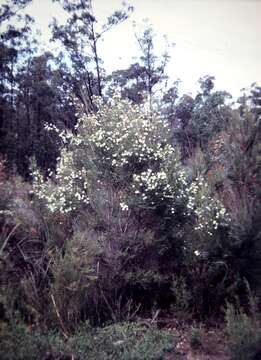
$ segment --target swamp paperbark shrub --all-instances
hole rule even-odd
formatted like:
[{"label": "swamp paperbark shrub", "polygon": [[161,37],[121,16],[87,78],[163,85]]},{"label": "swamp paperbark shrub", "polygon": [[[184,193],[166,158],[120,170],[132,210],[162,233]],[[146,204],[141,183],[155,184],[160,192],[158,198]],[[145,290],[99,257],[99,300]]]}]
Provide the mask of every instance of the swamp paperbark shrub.
[{"label": "swamp paperbark shrub", "polygon": [[179,151],[171,145],[171,131],[169,125],[155,114],[148,114],[140,107],[118,97],[114,96],[110,103],[106,103],[100,98],[95,99],[98,112],[88,115],[83,115],[79,120],[74,132],[60,131],[52,125],[46,125],[46,131],[54,131],[58,133],[62,141],[61,155],[58,159],[56,173],[50,172],[48,178],[44,179],[38,169],[33,169],[34,187],[35,191],[39,198],[43,200],[51,212],[72,213],[85,208],[95,208],[95,194],[108,186],[112,187],[118,194],[120,209],[124,212],[140,209],[152,210],[163,209],[164,216],[171,218],[179,217],[181,222],[192,220],[195,231],[206,231],[210,236],[226,218],[226,211],[218,201],[212,197],[210,191],[202,178],[196,178],[192,182],[189,178],[187,169],[182,165],[179,159]]},{"label": "swamp paperbark shrub", "polygon": [[[192,258],[193,265],[200,261],[201,257],[215,241],[220,226],[227,222],[227,214],[221,203],[214,197],[204,178],[192,176],[188,168],[181,164],[178,149],[171,146],[171,131],[169,125],[156,114],[147,114],[141,106],[133,105],[128,101],[115,96],[108,104],[99,98],[95,99],[98,112],[81,116],[77,126],[73,132],[60,131],[52,125],[46,125],[47,131],[54,131],[58,133],[62,141],[60,157],[57,161],[57,169],[45,179],[38,169],[33,169],[33,184],[36,194],[51,212],[68,216],[75,222],[84,217],[82,231],[90,234],[99,247],[99,256],[93,258],[95,263],[94,267],[98,273],[97,303],[89,306],[99,307],[101,318],[123,319],[122,313],[129,297],[134,297],[134,308],[141,300],[146,311],[158,301],[159,293],[170,294],[165,297],[173,297],[170,278],[176,272]],[[115,314],[119,309],[120,303],[120,315]],[[88,237],[85,244],[88,248]]]}]

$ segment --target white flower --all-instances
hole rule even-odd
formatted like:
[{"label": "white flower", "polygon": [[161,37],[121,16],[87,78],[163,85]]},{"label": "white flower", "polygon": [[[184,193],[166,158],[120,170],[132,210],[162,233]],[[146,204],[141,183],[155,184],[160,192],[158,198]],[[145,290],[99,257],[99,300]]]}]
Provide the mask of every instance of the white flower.
[{"label": "white flower", "polygon": [[129,209],[128,205],[122,202],[121,201],[120,206],[122,211],[128,211]]}]

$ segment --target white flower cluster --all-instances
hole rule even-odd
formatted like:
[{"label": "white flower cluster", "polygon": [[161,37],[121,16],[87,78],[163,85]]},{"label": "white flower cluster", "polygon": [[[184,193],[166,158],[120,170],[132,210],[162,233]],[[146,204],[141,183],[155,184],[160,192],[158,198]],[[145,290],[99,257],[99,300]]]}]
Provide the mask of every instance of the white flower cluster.
[{"label": "white flower cluster", "polygon": [[174,214],[181,203],[186,203],[187,197],[186,189],[188,185],[188,181],[187,176],[185,172],[175,160],[174,162],[169,164],[169,169],[154,171],[153,172],[150,168],[140,174],[134,174],[132,187],[135,194],[139,202],[145,203],[152,206],[161,202],[164,201],[166,206],[167,206],[172,214]]},{"label": "white flower cluster", "polygon": [[201,175],[194,180],[186,190],[188,202],[187,203],[187,214],[192,214],[196,215],[197,222],[195,230],[200,231],[206,231],[208,235],[213,235],[214,231],[217,230],[218,226],[227,224],[229,221],[229,217],[227,212],[223,205],[219,200],[215,198],[210,195],[210,191],[208,185]]},{"label": "white flower cluster", "polygon": [[70,213],[72,211],[77,209],[79,205],[85,204],[89,204],[88,189],[88,182],[86,168],[81,168],[76,170],[73,164],[73,157],[71,152],[62,151],[61,157],[58,162],[56,174],[49,172],[49,178],[45,181],[38,169],[33,170],[32,174],[34,179],[33,184],[34,190],[37,194],[39,198],[44,200],[48,209],[52,212]]},{"label": "white flower cluster", "polygon": [[4,216],[8,216],[13,215],[12,211],[10,210],[4,209],[6,210],[0,209],[0,216],[3,215]]},{"label": "white flower cluster", "polygon": [[[83,124],[83,128],[87,129],[89,136],[89,141],[91,146],[99,155],[99,160],[110,165],[115,169],[119,170],[126,165],[132,163],[133,165],[142,164],[153,161],[159,161],[164,159],[173,153],[173,149],[168,143],[170,131],[167,123],[156,117],[150,119],[145,116],[138,106],[131,105],[126,101],[121,101],[117,98],[114,98],[114,103],[113,107],[104,104],[98,112],[87,119],[88,124]],[[83,137],[86,138],[86,133]]]},{"label": "white flower cluster", "polygon": [[226,211],[219,201],[211,197],[208,187],[203,178],[199,177],[189,185],[186,171],[182,168],[176,151],[170,144],[170,129],[167,123],[156,116],[147,117],[145,112],[138,107],[120,99],[116,96],[112,100],[112,104],[106,104],[100,99],[96,99],[96,105],[99,110],[94,114],[82,116],[76,127],[75,133],[60,131],[53,125],[47,125],[45,129],[55,131],[60,137],[63,144],[55,175],[50,173],[46,182],[38,171],[34,171],[34,188],[40,199],[44,199],[48,207],[52,212],[59,211],[63,213],[68,213],[89,202],[92,197],[91,191],[100,192],[100,179],[105,187],[107,182],[111,186],[113,182],[120,183],[121,193],[119,207],[123,212],[127,212],[134,206],[150,207],[155,206],[163,202],[173,215],[182,208],[186,217],[192,215],[197,219],[196,230],[205,231],[211,235],[227,217]]},{"label": "white flower cluster", "polygon": [[129,209],[128,205],[123,202],[121,202],[120,205],[121,210],[124,211],[128,211]]},{"label": "white flower cluster", "polygon": [[[117,179],[128,179],[129,185],[126,185],[125,193],[122,197],[120,207],[122,211],[128,211],[131,203],[131,198],[136,198],[135,204],[154,205],[165,200],[173,214],[175,210],[175,200],[182,199],[186,196],[184,189],[187,185],[185,172],[181,168],[176,152],[169,142],[170,134],[170,128],[166,121],[160,119],[156,116],[149,116],[137,106],[132,105],[127,101],[120,100],[117,96],[112,99],[113,105],[103,103],[101,99],[96,99],[98,112],[81,118],[76,127],[76,135],[69,132],[61,131],[53,125],[46,125],[46,130],[53,131],[58,134],[64,144],[58,164],[56,174],[49,174],[49,181],[44,181],[39,172],[34,172],[35,188],[39,197],[45,200],[48,207],[51,211],[59,211],[66,213],[76,209],[81,204],[89,202],[88,188],[89,184],[99,192],[98,182],[93,184],[101,176],[106,182],[106,176],[110,182],[113,177]],[[94,171],[98,173],[94,176],[90,173]]]},{"label": "white flower cluster", "polygon": [[[133,174],[133,182],[132,186],[135,194],[139,196],[142,200],[146,200],[149,198],[156,196],[160,195],[162,201],[165,197],[169,197],[171,194],[171,187],[168,183],[168,177],[165,171],[162,170],[157,172],[153,172],[150,168],[140,174]],[[152,206],[154,203],[152,201]]]},{"label": "white flower cluster", "polygon": [[44,126],[44,129],[49,132],[53,132],[57,134],[61,140],[63,142],[61,143],[67,144],[73,138],[73,134],[70,131],[66,130],[61,130],[55,125],[50,123],[46,123]]}]

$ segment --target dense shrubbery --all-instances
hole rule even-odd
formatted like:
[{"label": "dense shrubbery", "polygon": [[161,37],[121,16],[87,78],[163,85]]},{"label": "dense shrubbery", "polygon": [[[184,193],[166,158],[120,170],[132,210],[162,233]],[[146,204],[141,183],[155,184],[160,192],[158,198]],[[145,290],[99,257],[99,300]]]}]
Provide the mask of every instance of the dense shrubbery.
[{"label": "dense shrubbery", "polygon": [[[80,236],[84,239],[81,244],[75,242],[75,246],[86,247],[94,246],[96,250],[92,260],[92,272],[98,276],[93,284],[100,292],[105,306],[113,319],[121,320],[122,314],[115,314],[119,306],[126,306],[125,302],[133,297],[134,308],[141,302],[148,310],[153,306],[160,307],[174,301],[175,294],[170,290],[173,276],[178,276],[186,262],[201,268],[201,257],[213,246],[221,231],[225,231],[229,225],[229,217],[221,202],[215,197],[202,174],[194,175],[190,173],[190,168],[181,164],[178,152],[170,143],[170,129],[167,123],[156,116],[144,113],[141,108],[115,97],[110,105],[97,100],[98,112],[80,120],[75,134],[62,132],[52,127],[48,127],[48,131],[57,131],[64,142],[57,168],[56,174],[50,173],[47,182],[36,168],[33,173],[34,179],[33,184],[36,194],[52,213],[70,214]],[[185,274],[190,289],[195,281],[193,271]],[[214,264],[206,264],[205,276],[214,269]],[[142,300],[141,294],[146,297],[147,301]],[[111,299],[113,291],[116,298]]]},{"label": "dense shrubbery", "polygon": [[185,222],[191,222],[195,230],[210,235],[220,226],[225,226],[229,222],[229,218],[221,202],[212,196],[209,186],[201,174],[191,178],[188,167],[182,166],[179,156],[178,149],[173,148],[170,142],[170,128],[166,121],[161,120],[155,115],[147,115],[138,107],[114,97],[112,105],[104,103],[97,99],[98,112],[92,115],[84,117],[79,121],[75,135],[69,132],[60,132],[56,128],[48,126],[48,130],[57,131],[65,144],[61,151],[61,156],[58,162],[56,175],[51,173],[47,182],[38,170],[34,170],[34,187],[37,195],[44,200],[50,211],[54,212],[69,213],[81,209],[88,209],[96,210],[97,193],[104,193],[109,187],[117,194],[120,210],[127,213],[145,210],[156,213],[159,209],[163,215],[178,225],[183,227]]},{"label": "dense shrubbery", "polygon": [[[239,305],[227,304],[226,315],[226,329],[229,339],[228,346],[232,360],[244,360],[254,360],[260,358],[261,352],[261,331],[260,314],[257,307],[257,299],[249,291],[248,298],[248,311]],[[248,289],[249,289],[248,283],[246,284]]]},{"label": "dense shrubbery", "polygon": [[[214,136],[209,143],[209,154],[198,148],[188,160],[181,161],[178,148],[173,146],[170,126],[156,114],[146,113],[141,106],[131,105],[128,101],[115,97],[108,104],[97,97],[95,105],[98,110],[93,114],[81,116],[77,126],[72,132],[61,131],[47,124],[46,131],[54,131],[61,138],[62,146],[55,173],[50,170],[45,176],[33,163],[32,170],[32,186],[14,177],[6,177],[4,167],[1,168],[1,307],[5,344],[12,342],[13,330],[8,326],[19,318],[44,331],[58,327],[63,337],[71,339],[72,343],[61,345],[64,351],[73,352],[82,335],[73,336],[80,322],[88,320],[92,325],[101,325],[109,321],[118,322],[135,320],[138,316],[151,317],[173,312],[184,319],[195,318],[199,319],[218,318],[223,315],[226,302],[237,298],[246,307],[247,289],[244,278],[259,292],[260,268],[258,206],[252,206],[258,197],[259,186],[256,180],[256,150],[238,157],[238,142],[243,141],[241,137]],[[137,347],[113,348],[116,356],[141,358],[145,341]],[[158,355],[153,355],[152,339],[144,351],[152,359],[160,358],[165,342],[163,333]],[[61,347],[50,347],[46,337],[39,337],[44,352],[53,351],[62,356]],[[21,330],[22,341],[29,342],[29,348],[42,347],[25,331]],[[91,354],[84,339],[81,355],[96,358],[109,355]],[[249,134],[244,142],[249,141],[257,126],[249,113],[250,121],[248,125]],[[245,172],[245,162],[250,163],[249,156],[253,164],[250,175]],[[235,115],[231,121],[232,128],[239,121],[247,121]],[[23,358],[23,345],[20,353],[12,356]],[[221,157],[228,151],[232,156]],[[136,349],[138,355],[128,354]],[[109,342],[105,351],[111,351]],[[241,175],[241,182],[235,182]]]},{"label": "dense shrubbery", "polygon": [[69,359],[76,358],[80,360],[102,360],[106,359],[125,360],[145,360],[149,359],[154,360],[162,360],[164,355],[174,349],[175,345],[175,337],[170,332],[165,330],[161,331],[154,328],[147,328],[134,323],[123,323],[105,327],[101,329],[94,329],[87,325],[79,326],[77,332],[67,341],[57,332],[41,333],[34,331],[29,331],[23,324],[10,326],[2,325],[0,329],[1,342],[0,355],[2,360],[11,360],[15,359],[19,360],[60,359]]}]

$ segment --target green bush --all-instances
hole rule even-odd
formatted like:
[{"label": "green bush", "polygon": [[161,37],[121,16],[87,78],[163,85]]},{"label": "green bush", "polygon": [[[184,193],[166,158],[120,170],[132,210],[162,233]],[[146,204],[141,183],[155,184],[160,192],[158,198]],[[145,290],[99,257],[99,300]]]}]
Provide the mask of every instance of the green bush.
[{"label": "green bush", "polygon": [[82,116],[74,132],[60,131],[53,126],[47,125],[47,130],[57,132],[64,144],[61,148],[61,155],[57,163],[57,170],[46,178],[35,167],[32,171],[35,194],[54,217],[67,217],[71,219],[74,232],[80,231],[84,233],[87,247],[90,237],[99,249],[99,254],[92,260],[98,276],[92,304],[86,299],[86,307],[93,308],[99,318],[123,321],[128,302],[133,300],[134,310],[142,300],[142,311],[150,311],[152,306],[163,307],[169,305],[173,299],[171,289],[171,278],[181,267],[185,257],[197,258],[195,254],[203,252],[211,237],[215,237],[220,227],[227,223],[228,216],[220,201],[214,198],[210,188],[202,176],[189,176],[189,169],[181,164],[178,149],[171,145],[171,127],[155,113],[149,116],[142,108],[115,97],[108,103],[96,98],[98,112]]},{"label": "green bush", "polygon": [[171,146],[171,129],[167,122],[161,119],[157,114],[153,114],[149,117],[140,107],[132,105],[127,101],[114,97],[111,104],[105,103],[100,99],[96,99],[98,111],[94,114],[82,116],[76,128],[75,133],[60,131],[52,125],[47,125],[46,130],[57,132],[64,144],[61,148],[61,155],[57,163],[56,173],[50,172],[46,180],[38,169],[33,167],[32,171],[34,188],[37,195],[52,213],[74,214],[80,210],[97,211],[97,199],[105,194],[105,200],[108,187],[113,190],[113,194],[119,210],[127,214],[131,211],[156,210],[183,226],[191,216],[195,218],[195,230],[205,232],[210,235],[218,228],[219,224],[226,220],[226,212],[221,203],[212,197],[207,184],[201,175],[193,179],[189,179],[187,169],[181,163],[178,149]]},{"label": "green bush", "polygon": [[50,347],[47,340],[41,335],[37,333],[33,334],[30,333],[25,325],[17,323],[9,324],[2,322],[0,324],[0,356],[1,360],[36,360],[43,359],[43,357],[48,351]]},{"label": "green bush", "polygon": [[185,318],[189,317],[188,316],[191,311],[192,298],[192,294],[186,283],[186,279],[180,276],[173,280],[173,283],[171,289],[175,298],[174,304],[173,304],[172,308],[175,313],[179,313],[179,315]]},{"label": "green bush", "polygon": [[93,296],[89,292],[92,284],[97,278],[93,267],[95,254],[97,250],[91,247],[91,245],[87,238],[82,234],[79,233],[69,240],[64,250],[58,250],[50,257],[50,269],[52,276],[50,283],[49,295],[50,297],[50,304],[53,310],[53,318],[57,320],[55,322],[65,330],[66,329],[75,328],[81,319],[82,313],[85,309],[88,295]]},{"label": "green bush", "polygon": [[83,329],[70,340],[70,346],[77,351],[80,356],[80,359],[86,359],[86,358],[95,360],[110,359],[129,360],[133,359],[140,360],[158,360],[163,359],[164,354],[174,349],[175,345],[175,340],[173,334],[164,330],[158,330],[154,328],[146,328],[133,323],[121,323],[94,330],[91,337],[86,342],[86,333]]},{"label": "green bush", "polygon": [[261,327],[260,322],[257,317],[257,313],[255,312],[248,314],[241,308],[236,307],[232,304],[227,304],[226,315],[226,329],[228,336],[228,346],[231,356],[231,360],[255,360],[260,358],[261,352]]},{"label": "green bush", "polygon": [[3,360],[33,360],[54,359],[61,360],[65,358],[76,358],[80,360],[147,360],[159,360],[163,359],[164,355],[175,348],[175,338],[173,334],[164,330],[158,330],[154,328],[146,328],[133,323],[123,323],[108,326],[103,328],[91,328],[89,325],[83,326],[72,336],[65,341],[64,337],[58,333],[49,333],[41,334],[34,332],[29,332],[24,325],[6,326],[1,326],[1,337],[0,358]]}]

